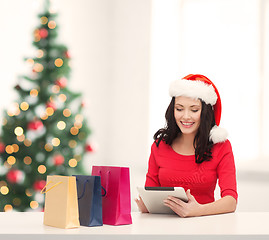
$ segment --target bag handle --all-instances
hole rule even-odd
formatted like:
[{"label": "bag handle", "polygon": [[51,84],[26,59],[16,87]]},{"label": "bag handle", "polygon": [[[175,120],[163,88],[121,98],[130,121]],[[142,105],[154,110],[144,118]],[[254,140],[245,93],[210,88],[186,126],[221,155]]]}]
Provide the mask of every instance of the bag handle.
[{"label": "bag handle", "polygon": [[[80,199],[84,196],[85,192],[86,183],[90,180],[87,179],[84,183],[83,191],[81,195],[82,196],[78,196],[78,201]],[[78,182],[79,181],[76,177],[76,181]]]},{"label": "bag handle", "polygon": [[[109,183],[110,173],[111,175],[110,170],[108,170],[106,174],[107,174],[106,183],[105,188],[101,186],[105,193],[101,196],[103,197],[107,195],[109,186]],[[99,176],[101,176],[101,170],[98,171]]]},{"label": "bag handle", "polygon": [[[81,193],[81,196],[78,196],[78,200],[79,200],[84,196],[86,187],[86,183],[90,181],[89,180],[88,178],[84,183],[82,195]],[[106,191],[104,187],[103,189],[102,185],[101,187],[104,191],[104,195],[103,193],[102,196],[103,198],[106,194]],[[78,182],[79,181],[76,177],[76,181]]]},{"label": "bag handle", "polygon": [[107,174],[106,183],[106,192],[108,192],[109,186],[109,182],[111,181],[109,181],[111,173],[110,175],[110,171],[106,171],[108,172],[105,174]]},{"label": "bag handle", "polygon": [[102,186],[100,187],[104,190],[104,194],[100,195],[103,197],[106,196],[107,193],[104,187]]},{"label": "bag handle", "polygon": [[48,189],[46,189],[47,187],[52,181],[49,181],[42,189],[40,192],[42,194],[46,193],[52,189],[53,188],[62,183],[63,182],[59,182],[55,184],[51,187]]}]

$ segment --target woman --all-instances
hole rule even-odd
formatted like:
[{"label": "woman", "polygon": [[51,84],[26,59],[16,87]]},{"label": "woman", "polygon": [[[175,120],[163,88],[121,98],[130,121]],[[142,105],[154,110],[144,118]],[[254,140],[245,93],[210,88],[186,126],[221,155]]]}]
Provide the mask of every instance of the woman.
[{"label": "woman", "polygon": [[[202,75],[194,75],[192,74],[171,83],[169,92],[172,99],[165,114],[167,126],[157,131],[154,136],[154,142],[151,149],[145,186],[182,187],[185,189],[188,199],[187,203],[171,196],[164,200],[164,204],[172,209],[175,213],[181,217],[188,217],[218,214],[232,212],[236,211],[237,199],[236,173],[232,149],[225,130],[219,127],[221,115],[221,100],[217,89],[213,83],[206,77]],[[217,180],[221,191],[221,198],[215,201],[214,196],[214,192]],[[135,200],[141,212],[148,212],[141,198]]]}]

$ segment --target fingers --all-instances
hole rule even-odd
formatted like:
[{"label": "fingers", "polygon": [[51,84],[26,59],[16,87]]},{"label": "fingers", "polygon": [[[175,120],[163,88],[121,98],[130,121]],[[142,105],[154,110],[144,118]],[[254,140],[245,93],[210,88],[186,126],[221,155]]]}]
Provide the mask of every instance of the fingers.
[{"label": "fingers", "polygon": [[171,196],[168,197],[168,198],[164,200],[164,205],[168,207],[175,212],[178,216],[182,217],[186,217],[185,210],[186,212],[187,203],[186,203],[178,198]]},{"label": "fingers", "polygon": [[137,199],[134,199],[138,206],[139,208],[142,204],[142,200],[140,196],[139,195],[139,199],[135,198]]},{"label": "fingers", "polygon": [[190,190],[189,188],[186,192],[186,194],[189,200],[194,198],[192,194],[191,196]]},{"label": "fingers", "polygon": [[176,210],[174,209],[181,209],[184,205],[185,203],[181,200],[177,198],[169,196],[168,198],[164,200],[164,204],[169,207],[174,211]]},{"label": "fingers", "polygon": [[142,213],[148,213],[148,211],[143,201],[139,195],[139,199],[135,199],[135,203],[136,202],[139,209]]},{"label": "fingers", "polygon": [[164,205],[168,207],[173,211],[179,216],[181,217],[185,217],[183,213],[184,209],[182,206],[173,201],[169,199],[165,199],[164,201]]},{"label": "fingers", "polygon": [[185,202],[178,198],[171,196],[169,196],[166,200],[173,202],[178,205],[180,206],[184,206],[184,204],[187,204]]},{"label": "fingers", "polygon": [[178,203],[168,198],[169,199],[166,199],[163,201],[165,205],[171,208],[174,208],[183,207],[179,204],[181,203]]}]

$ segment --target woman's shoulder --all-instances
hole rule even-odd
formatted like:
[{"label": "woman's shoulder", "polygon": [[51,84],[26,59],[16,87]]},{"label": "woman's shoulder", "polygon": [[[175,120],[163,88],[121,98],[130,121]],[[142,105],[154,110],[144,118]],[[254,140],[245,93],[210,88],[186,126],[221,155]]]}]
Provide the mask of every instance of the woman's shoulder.
[{"label": "woman's shoulder", "polygon": [[215,144],[214,145],[212,149],[212,151],[216,154],[217,152],[217,154],[221,153],[226,154],[224,153],[232,152],[232,147],[230,142],[227,138],[224,142],[220,142]]},{"label": "woman's shoulder", "polygon": [[156,139],[152,144],[151,149],[152,147],[152,149],[157,151],[158,150],[168,149],[169,147],[169,145],[162,139]]}]

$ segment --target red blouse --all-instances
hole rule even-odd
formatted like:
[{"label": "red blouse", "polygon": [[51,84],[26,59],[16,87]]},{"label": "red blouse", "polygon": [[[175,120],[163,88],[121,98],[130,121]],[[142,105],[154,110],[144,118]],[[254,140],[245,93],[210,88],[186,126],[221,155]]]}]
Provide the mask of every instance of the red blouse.
[{"label": "red blouse", "polygon": [[209,203],[214,201],[214,191],[216,186],[217,180],[221,191],[221,197],[229,195],[233,197],[237,200],[238,195],[237,192],[236,173],[232,148],[228,139],[224,142],[215,144],[212,149],[212,159],[199,164],[195,163],[195,155],[182,155],[175,152],[170,145],[167,144],[163,141],[161,141],[158,147],[153,142],[151,149],[151,154],[149,160],[145,186],[181,187],[183,187],[185,190],[190,189],[191,194],[194,196],[198,203],[202,204]]}]

